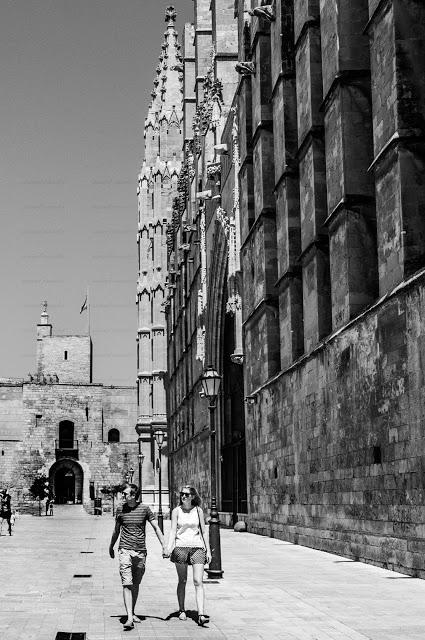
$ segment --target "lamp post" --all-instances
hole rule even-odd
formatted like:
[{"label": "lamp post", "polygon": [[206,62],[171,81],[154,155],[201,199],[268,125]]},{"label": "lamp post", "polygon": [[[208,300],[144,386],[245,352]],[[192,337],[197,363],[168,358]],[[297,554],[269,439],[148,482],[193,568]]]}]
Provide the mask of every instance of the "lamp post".
[{"label": "lamp post", "polygon": [[164,530],[163,525],[162,500],[162,486],[161,482],[162,478],[162,460],[161,462],[162,454],[162,445],[163,447],[165,433],[163,429],[159,428],[154,431],[154,437],[158,447],[159,459],[159,473],[158,477],[159,485],[159,499],[158,520],[158,524],[162,532],[162,534]]},{"label": "lamp post", "polygon": [[138,467],[139,485],[140,499],[141,503],[143,501],[142,496],[142,470],[144,458],[145,457],[142,452],[142,440],[141,436],[139,436],[138,441]]},{"label": "lamp post", "polygon": [[210,482],[211,486],[210,490],[211,498],[209,529],[209,538],[212,558],[207,573],[209,578],[222,578],[223,574],[221,561],[220,523],[217,508],[217,490],[216,457],[216,443],[215,412],[218,394],[221,382],[221,377],[212,366],[208,366],[205,370],[201,380],[203,395],[209,399],[210,429]]}]

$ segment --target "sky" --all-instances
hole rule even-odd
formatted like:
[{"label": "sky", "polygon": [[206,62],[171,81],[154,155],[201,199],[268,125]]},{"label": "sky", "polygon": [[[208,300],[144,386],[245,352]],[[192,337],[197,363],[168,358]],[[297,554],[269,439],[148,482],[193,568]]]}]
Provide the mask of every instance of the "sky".
[{"label": "sky", "polygon": [[[136,380],[137,176],[143,157],[143,128],[165,29],[164,12],[170,2],[157,0],[2,0],[0,28],[0,265],[0,377],[25,377],[35,371],[36,325],[40,317],[42,301],[46,300],[54,334],[85,334],[88,329],[88,314],[79,312],[89,288],[90,330],[94,347],[94,382],[121,385],[134,385]],[[174,0],[179,36],[185,22],[193,21],[193,0]]]}]

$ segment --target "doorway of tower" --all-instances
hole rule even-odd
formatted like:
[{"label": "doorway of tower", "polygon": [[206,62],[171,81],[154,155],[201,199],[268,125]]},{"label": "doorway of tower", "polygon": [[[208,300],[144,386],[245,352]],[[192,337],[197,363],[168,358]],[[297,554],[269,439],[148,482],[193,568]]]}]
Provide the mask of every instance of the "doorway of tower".
[{"label": "doorway of tower", "polygon": [[238,513],[247,514],[247,488],[244,401],[243,370],[241,365],[232,362],[231,356],[234,352],[235,344],[234,338],[235,332],[233,315],[225,314],[223,341],[223,403],[222,426],[221,465],[221,482],[222,498],[221,502],[222,510],[231,514],[233,525],[238,519]]},{"label": "doorway of tower", "polygon": [[54,499],[56,504],[82,504],[83,472],[81,467],[75,460],[67,459],[61,459],[52,466],[50,473],[50,486],[52,486],[54,491]]}]

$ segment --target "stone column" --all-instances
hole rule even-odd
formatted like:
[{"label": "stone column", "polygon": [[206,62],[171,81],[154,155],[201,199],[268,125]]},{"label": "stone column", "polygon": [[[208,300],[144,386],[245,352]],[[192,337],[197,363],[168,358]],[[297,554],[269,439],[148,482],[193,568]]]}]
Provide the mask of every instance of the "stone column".
[{"label": "stone column", "polygon": [[274,54],[272,58],[272,90],[275,180],[277,239],[280,339],[281,368],[287,368],[303,351],[303,315],[301,270],[298,261],[301,250],[299,187],[298,167],[296,162],[297,146],[297,113],[293,18],[293,2],[277,2],[274,19],[271,24],[271,37]]},{"label": "stone column", "polygon": [[369,20],[366,30],[370,39],[374,159],[370,169],[375,175],[378,250],[379,294],[384,294],[425,264],[425,182],[423,178],[425,171],[425,146],[424,142],[425,124],[425,40],[424,36],[425,6],[423,0],[390,0],[384,1],[369,0]]},{"label": "stone column", "polygon": [[[242,252],[244,303],[243,314],[244,320],[246,364],[254,387],[261,384],[280,369],[278,303],[275,286],[277,278],[276,225],[274,187],[274,155],[272,110],[270,27],[266,20],[254,16],[251,28],[251,45],[252,59],[248,68],[251,74],[252,100],[252,137],[254,204],[254,220],[242,243]],[[245,215],[241,212],[242,230],[246,230]],[[241,192],[245,188],[241,183]]]},{"label": "stone column", "polygon": [[337,0],[321,0],[321,12],[320,17],[321,31],[325,133],[328,217],[327,222],[330,238],[330,257],[332,304],[332,325],[334,330],[343,325],[370,303],[377,295],[376,226],[373,180],[367,169],[372,161],[372,125],[370,93],[369,43],[367,37],[363,32],[368,13],[367,0],[360,0],[354,4],[341,2]]},{"label": "stone column", "polygon": [[298,139],[298,150],[297,155],[299,166],[301,221],[301,257],[303,286],[304,348],[308,353],[331,329],[331,311],[328,234],[324,223],[327,217],[326,198],[326,178],[323,115],[320,109],[322,98],[321,50],[319,16],[319,0],[305,0],[294,4],[294,35],[295,39]]}]

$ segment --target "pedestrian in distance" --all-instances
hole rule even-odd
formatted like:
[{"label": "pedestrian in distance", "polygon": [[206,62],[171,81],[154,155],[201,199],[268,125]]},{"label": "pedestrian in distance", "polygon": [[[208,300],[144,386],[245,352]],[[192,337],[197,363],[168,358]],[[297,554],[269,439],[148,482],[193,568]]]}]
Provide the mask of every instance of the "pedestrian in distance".
[{"label": "pedestrian in distance", "polygon": [[142,622],[135,613],[135,609],[139,593],[140,584],[145,571],[147,551],[145,537],[145,527],[147,521],[151,524],[161,545],[164,554],[164,538],[157,521],[149,506],[143,504],[139,499],[139,490],[136,484],[128,484],[123,488],[124,504],[116,509],[115,526],[110,542],[109,553],[111,558],[115,558],[114,546],[119,537],[118,551],[119,569],[122,583],[124,604],[126,609],[127,618],[124,624],[124,630],[134,629],[134,623]]},{"label": "pedestrian in distance", "polygon": [[4,520],[6,520],[8,525],[8,530],[10,537],[12,534],[12,516],[11,501],[11,497],[7,489],[2,489],[0,496],[0,517],[2,520],[0,531],[1,532],[3,525]]},{"label": "pedestrian in distance", "polygon": [[204,565],[211,562],[211,550],[205,535],[205,525],[203,512],[200,506],[201,501],[198,493],[193,486],[183,486],[180,492],[180,503],[172,512],[170,533],[166,552],[163,557],[168,557],[175,564],[178,578],[177,595],[179,610],[178,618],[186,621],[185,600],[188,566],[192,566],[194,587],[198,612],[197,622],[199,626],[204,626],[209,620],[209,616],[204,613],[205,598],[203,582]]}]

